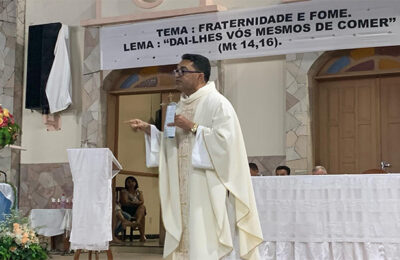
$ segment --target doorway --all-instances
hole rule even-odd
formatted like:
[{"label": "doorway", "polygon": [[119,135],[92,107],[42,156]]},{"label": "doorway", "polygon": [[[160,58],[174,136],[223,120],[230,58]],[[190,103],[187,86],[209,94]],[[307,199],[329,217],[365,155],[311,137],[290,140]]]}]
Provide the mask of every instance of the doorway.
[{"label": "doorway", "polygon": [[[142,192],[146,209],[145,224],[145,235],[147,239],[145,243],[139,241],[140,237],[138,229],[127,226],[124,230],[118,230],[117,239],[121,240],[115,245],[131,246],[132,248],[145,247],[152,251],[161,253],[165,233],[161,218],[160,197],[158,187],[158,168],[147,168],[145,162],[145,145],[144,134],[132,131],[126,121],[133,118],[138,118],[155,125],[162,131],[166,104],[171,101],[178,101],[180,96],[175,89],[175,80],[171,72],[175,66],[162,66],[113,71],[106,77],[107,89],[107,144],[123,167],[122,171],[113,179],[113,194],[114,208],[117,202],[122,206],[121,199],[121,192],[125,187],[125,179],[131,176],[135,178],[139,185],[138,189]],[[112,231],[116,230],[118,220],[114,211]],[[135,218],[129,218],[134,222]]]},{"label": "doorway", "polygon": [[[400,62],[396,63],[396,59],[400,58],[394,50],[392,58],[386,51],[385,55],[379,55],[378,47],[373,49],[349,50],[348,55],[349,59],[347,63],[343,61],[345,56],[335,57],[328,61],[321,71],[320,75],[315,77],[316,82],[313,89],[314,97],[314,125],[315,163],[326,167],[329,173],[337,174],[352,173],[361,173],[369,169],[381,169],[381,163],[386,165],[385,171],[395,173],[400,172],[400,108]],[[340,59],[343,65],[341,69],[336,69],[336,73],[326,73],[335,66]],[[363,51],[369,54],[357,59],[351,58],[352,51],[359,54]],[[386,61],[390,58],[392,66],[386,68],[381,64],[390,64]],[[364,70],[356,72],[357,67]],[[395,50],[400,49],[396,46]]]}]

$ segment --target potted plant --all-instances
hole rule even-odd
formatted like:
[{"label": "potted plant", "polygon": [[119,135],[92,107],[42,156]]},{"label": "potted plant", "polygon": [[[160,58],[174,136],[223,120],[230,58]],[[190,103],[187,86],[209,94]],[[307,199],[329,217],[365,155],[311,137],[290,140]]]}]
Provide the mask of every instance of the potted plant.
[{"label": "potted plant", "polygon": [[0,148],[3,148],[4,146],[14,144],[18,136],[20,129],[20,127],[16,124],[13,116],[9,111],[8,109],[4,108],[0,105]]},{"label": "potted plant", "polygon": [[40,245],[39,240],[36,233],[30,226],[28,218],[24,217],[21,217],[18,211],[13,210],[10,214],[5,216],[5,220],[0,223],[0,259],[9,260],[44,260],[48,258],[47,250]]}]

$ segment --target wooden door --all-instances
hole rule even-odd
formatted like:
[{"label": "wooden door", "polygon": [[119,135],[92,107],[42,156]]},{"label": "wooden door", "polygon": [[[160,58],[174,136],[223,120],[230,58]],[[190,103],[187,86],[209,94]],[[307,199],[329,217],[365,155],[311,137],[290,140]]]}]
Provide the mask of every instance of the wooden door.
[{"label": "wooden door", "polygon": [[366,79],[348,79],[320,82],[318,90],[319,91],[318,102],[318,122],[316,127],[317,135],[316,164],[325,166],[329,173],[360,173],[367,169],[378,168],[380,161],[380,153],[379,106],[379,90],[377,79],[373,78]]},{"label": "wooden door", "polygon": [[391,164],[392,165],[385,170],[395,173],[400,173],[400,77],[384,77],[379,79],[381,98],[381,128],[382,136],[381,134],[382,150],[382,160]]}]

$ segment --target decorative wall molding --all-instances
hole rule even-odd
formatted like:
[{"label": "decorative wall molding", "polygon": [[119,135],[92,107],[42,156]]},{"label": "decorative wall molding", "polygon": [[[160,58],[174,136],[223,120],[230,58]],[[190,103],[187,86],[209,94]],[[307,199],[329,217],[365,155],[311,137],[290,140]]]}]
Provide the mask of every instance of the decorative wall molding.
[{"label": "decorative wall molding", "polygon": [[310,95],[309,81],[308,74],[311,67],[321,54],[317,52],[308,53],[290,54],[286,56],[286,137],[286,165],[290,167],[293,174],[307,174],[311,172],[313,165],[311,126]]},{"label": "decorative wall molding", "polygon": [[[9,109],[13,114],[17,123],[21,126],[22,122],[22,95],[24,60],[25,10],[25,0],[3,0],[0,5],[0,103],[5,107]],[[20,151],[7,148],[0,150],[0,165],[2,170],[7,172],[9,181],[19,188],[20,155]],[[19,145],[21,138],[18,138],[16,144]]]},{"label": "decorative wall molding", "polygon": [[[179,16],[195,14],[214,12],[223,11],[227,9],[223,6],[219,5],[214,5],[211,0],[201,0],[200,5],[196,7],[183,8],[179,9],[156,11],[127,15],[110,17],[101,17],[101,0],[96,0],[96,19],[81,20],[81,25],[85,27],[90,26],[100,26],[116,24],[120,24],[137,22],[149,20],[159,19]],[[144,3],[148,1],[142,0],[132,0]],[[160,0],[155,1],[160,2]]]},{"label": "decorative wall molding", "polygon": [[152,1],[146,0],[132,0],[134,4],[141,8],[148,9],[154,8],[161,4],[164,0],[156,0]]}]

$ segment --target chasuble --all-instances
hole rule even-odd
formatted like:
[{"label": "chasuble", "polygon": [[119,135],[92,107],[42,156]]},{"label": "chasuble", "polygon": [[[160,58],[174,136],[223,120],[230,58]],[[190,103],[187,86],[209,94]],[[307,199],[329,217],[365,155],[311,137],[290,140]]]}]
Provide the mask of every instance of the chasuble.
[{"label": "chasuble", "polygon": [[210,82],[188,97],[183,95],[178,105],[176,114],[181,114],[189,120],[199,124],[196,135],[176,127],[176,138],[164,138],[162,133],[151,125],[151,136],[145,135],[146,143],[146,163],[148,167],[159,167],[159,180],[162,216],[166,231],[166,236],[164,248],[164,257],[176,260],[184,259],[197,260],[205,260],[220,259],[227,255],[233,250],[232,237],[226,206],[227,194],[234,197],[236,218],[235,223],[240,242],[240,256],[244,259],[259,259],[257,247],[262,241],[262,234],[249,172],[247,156],[241,130],[237,116],[230,102],[217,91],[213,82]]}]

